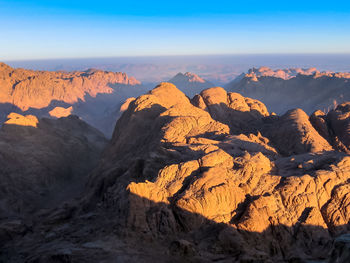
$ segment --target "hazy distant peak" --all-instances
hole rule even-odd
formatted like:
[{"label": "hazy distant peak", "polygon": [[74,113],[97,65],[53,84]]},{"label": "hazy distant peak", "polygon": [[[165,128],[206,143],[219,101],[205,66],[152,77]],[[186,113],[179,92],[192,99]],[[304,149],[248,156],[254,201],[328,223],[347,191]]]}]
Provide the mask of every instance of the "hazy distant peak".
[{"label": "hazy distant peak", "polygon": [[202,90],[210,88],[215,86],[214,84],[202,78],[196,74],[189,72],[185,72],[187,73],[179,73],[173,77],[173,78],[168,81],[169,82],[173,84],[187,95],[187,96],[192,97],[197,94],[199,94]]},{"label": "hazy distant peak", "polygon": [[180,72],[174,77],[169,81],[172,82],[172,81],[179,82],[190,82],[201,83],[205,83],[208,82],[196,74],[189,72],[184,73],[184,74]]}]

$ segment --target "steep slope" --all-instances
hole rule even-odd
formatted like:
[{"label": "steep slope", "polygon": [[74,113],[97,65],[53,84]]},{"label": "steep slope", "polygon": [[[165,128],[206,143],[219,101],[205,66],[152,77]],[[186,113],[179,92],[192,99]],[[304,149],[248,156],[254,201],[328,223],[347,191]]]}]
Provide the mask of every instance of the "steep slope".
[{"label": "steep slope", "polygon": [[190,72],[183,73],[179,73],[168,81],[176,86],[189,97],[193,97],[194,95],[198,94],[203,90],[212,87],[216,86],[215,85],[208,81],[191,72]]},{"label": "steep slope", "polygon": [[335,104],[350,100],[349,86],[350,84],[350,73],[344,73],[320,72],[313,68],[303,70],[303,69],[272,70],[266,67],[256,69],[251,69],[242,79],[229,83],[224,87],[229,91],[234,91],[261,101],[265,103],[269,109],[280,114],[292,108],[300,108],[304,110],[309,114],[318,109],[327,110],[331,109]]},{"label": "steep slope", "polygon": [[[111,262],[115,261],[172,262],[295,262],[317,261],[322,262],[347,262],[341,259],[349,251],[342,244],[346,243],[346,236],[340,236],[349,232],[350,208],[349,196],[350,156],[344,152],[334,150],[329,141],[311,123],[306,113],[299,109],[290,111],[281,117],[269,114],[264,104],[236,93],[227,93],[223,88],[213,88],[203,91],[191,100],[171,83],[162,83],[150,92],[130,101],[127,109],[117,122],[112,139],[105,150],[98,166],[91,174],[84,193],[80,199],[47,216],[24,237],[16,236],[2,248],[11,251],[0,259],[34,262],[53,262],[57,259],[75,262]],[[342,106],[335,120],[339,120],[347,111],[347,106]]]}]

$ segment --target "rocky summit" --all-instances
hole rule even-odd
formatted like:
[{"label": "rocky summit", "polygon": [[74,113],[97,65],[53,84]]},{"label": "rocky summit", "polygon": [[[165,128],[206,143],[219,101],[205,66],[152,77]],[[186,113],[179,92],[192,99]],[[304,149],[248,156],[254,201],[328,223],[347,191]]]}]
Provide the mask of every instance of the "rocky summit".
[{"label": "rocky summit", "polygon": [[[128,100],[116,125],[112,136],[93,170],[84,170],[80,163],[93,164],[86,159],[87,148],[98,154],[103,137],[74,117],[38,121],[29,116],[10,116],[26,126],[16,125],[11,121],[3,127],[4,136],[15,137],[12,150],[27,155],[19,158],[17,153],[6,158],[12,162],[32,158],[39,162],[24,164],[31,169],[23,173],[23,169],[13,172],[15,164],[0,174],[4,196],[12,196],[15,190],[21,192],[21,187],[38,186],[61,177],[59,172],[68,169],[64,174],[72,174],[84,179],[72,181],[71,186],[84,187],[70,198],[62,198],[65,202],[53,202],[59,197],[44,194],[37,202],[45,201],[48,207],[36,206],[31,209],[31,222],[24,221],[22,209],[11,215],[3,215],[0,222],[0,259],[4,262],[325,262],[349,262],[350,178],[349,134],[350,108],[347,102],[326,113],[317,110],[310,117],[302,109],[291,109],[281,116],[271,113],[262,102],[216,87],[204,90],[190,99],[172,83],[162,83],[146,94]],[[55,139],[54,149],[43,152],[47,142]],[[36,136],[45,131],[46,136]],[[67,140],[71,143],[65,147]]]}]

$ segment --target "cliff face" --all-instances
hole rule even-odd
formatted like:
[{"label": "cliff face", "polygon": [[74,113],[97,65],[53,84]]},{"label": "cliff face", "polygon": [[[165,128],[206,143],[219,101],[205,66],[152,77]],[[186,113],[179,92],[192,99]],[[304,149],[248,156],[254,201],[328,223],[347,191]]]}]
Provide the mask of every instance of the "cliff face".
[{"label": "cliff face", "polygon": [[335,104],[339,104],[350,100],[350,95],[349,91],[350,83],[350,73],[342,73],[320,72],[313,68],[305,70],[301,69],[272,70],[265,67],[257,69],[252,69],[238,80],[233,81],[225,86],[228,91],[232,91],[240,93],[245,96],[260,100],[266,104],[270,110],[282,114],[292,108],[301,108],[310,114],[317,109],[325,110],[327,111],[333,108]]},{"label": "cliff face", "polygon": [[332,262],[347,262],[349,239],[345,234],[349,233],[350,207],[349,193],[350,185],[350,158],[348,152],[349,143],[346,134],[350,109],[346,103],[327,115],[317,111],[310,117],[300,109],[291,110],[282,116],[271,114],[262,102],[234,93],[229,93],[218,87],[205,90],[191,100],[171,83],[162,83],[149,93],[128,101],[128,106],[117,123],[111,140],[105,150],[99,164],[91,174],[81,198],[46,215],[24,239],[15,235],[5,246],[10,252],[3,259],[14,259],[35,262],[54,262],[57,258],[79,262],[110,262],[114,260],[154,262],[303,262],[311,261]]}]

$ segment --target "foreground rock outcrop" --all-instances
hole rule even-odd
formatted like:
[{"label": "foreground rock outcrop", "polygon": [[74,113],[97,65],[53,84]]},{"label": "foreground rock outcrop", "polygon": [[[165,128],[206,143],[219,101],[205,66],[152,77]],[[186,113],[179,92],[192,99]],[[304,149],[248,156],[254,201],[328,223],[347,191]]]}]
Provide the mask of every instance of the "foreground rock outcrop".
[{"label": "foreground rock outcrop", "polygon": [[349,231],[350,205],[348,195],[350,187],[350,156],[332,143],[336,135],[346,144],[346,140],[340,131],[348,126],[343,121],[347,111],[347,106],[341,106],[331,119],[339,129],[337,135],[329,131],[329,122],[315,122],[322,114],[310,119],[305,112],[299,109],[292,110],[281,116],[270,114],[264,104],[236,93],[228,93],[222,88],[207,89],[190,99],[172,84],[162,83],[149,93],[128,101],[128,106],[116,125],[112,139],[105,150],[97,168],[92,172],[81,198],[49,214],[22,237],[15,237],[4,246],[9,251],[0,259],[24,260],[31,262],[53,262],[58,259],[74,262],[120,261],[171,262],[303,262],[311,261],[328,262],[346,262],[348,254],[346,235]]}]

